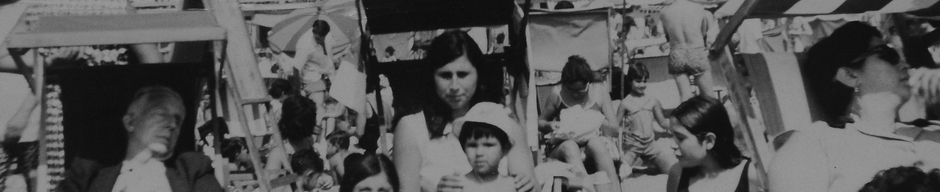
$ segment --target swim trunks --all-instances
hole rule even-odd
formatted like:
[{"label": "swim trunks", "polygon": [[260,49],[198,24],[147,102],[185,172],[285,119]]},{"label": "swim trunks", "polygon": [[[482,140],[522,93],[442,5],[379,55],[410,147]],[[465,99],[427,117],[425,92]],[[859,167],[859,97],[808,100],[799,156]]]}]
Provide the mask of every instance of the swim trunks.
[{"label": "swim trunks", "polygon": [[708,53],[707,49],[703,47],[697,48],[673,48],[669,54],[668,71],[671,74],[679,74],[698,75],[706,71],[710,70],[710,63],[708,57]]}]

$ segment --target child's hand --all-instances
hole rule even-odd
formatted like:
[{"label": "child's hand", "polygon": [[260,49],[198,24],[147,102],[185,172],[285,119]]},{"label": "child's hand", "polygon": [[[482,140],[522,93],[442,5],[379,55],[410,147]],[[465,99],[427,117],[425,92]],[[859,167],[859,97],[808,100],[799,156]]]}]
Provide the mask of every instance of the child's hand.
[{"label": "child's hand", "polygon": [[534,180],[531,176],[525,174],[521,175],[512,174],[511,176],[513,177],[517,192],[525,192],[534,191],[535,186],[536,182]]},{"label": "child's hand", "polygon": [[438,192],[461,192],[463,191],[462,176],[458,174],[454,174],[452,175],[446,175],[442,177],[438,185]]}]

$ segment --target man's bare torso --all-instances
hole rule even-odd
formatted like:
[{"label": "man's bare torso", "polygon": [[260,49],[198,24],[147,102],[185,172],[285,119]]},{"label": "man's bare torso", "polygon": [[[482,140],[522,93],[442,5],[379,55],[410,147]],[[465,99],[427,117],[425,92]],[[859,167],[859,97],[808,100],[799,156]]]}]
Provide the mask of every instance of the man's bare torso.
[{"label": "man's bare torso", "polygon": [[704,27],[707,20],[706,12],[702,6],[696,3],[690,2],[686,0],[676,0],[673,4],[666,7],[661,11],[661,16],[664,28],[669,39],[670,44],[673,49],[680,48],[697,48],[706,47],[704,35],[706,30]]}]

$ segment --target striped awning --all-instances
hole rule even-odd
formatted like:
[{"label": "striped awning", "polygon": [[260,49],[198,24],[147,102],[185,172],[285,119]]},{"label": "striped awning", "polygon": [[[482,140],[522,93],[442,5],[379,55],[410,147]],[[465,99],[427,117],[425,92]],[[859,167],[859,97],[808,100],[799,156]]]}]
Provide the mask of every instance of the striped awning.
[{"label": "striped awning", "polygon": [[[878,13],[896,13],[903,12],[910,13],[915,15],[928,16],[940,15],[940,0],[760,0],[755,6],[751,13],[748,17],[768,17],[786,15],[810,15],[833,14],[846,14],[871,12]],[[745,0],[730,0],[715,12],[716,14],[729,16],[735,13]]]}]

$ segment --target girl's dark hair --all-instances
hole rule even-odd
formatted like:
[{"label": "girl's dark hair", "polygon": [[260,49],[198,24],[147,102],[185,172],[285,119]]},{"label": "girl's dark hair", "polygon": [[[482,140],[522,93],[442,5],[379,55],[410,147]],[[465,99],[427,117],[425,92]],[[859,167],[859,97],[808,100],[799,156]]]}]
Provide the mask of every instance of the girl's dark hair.
[{"label": "girl's dark hair", "polygon": [[486,101],[493,102],[499,101],[500,95],[490,93],[490,88],[500,88],[501,79],[497,78],[485,78],[488,77],[502,77],[495,72],[496,69],[489,65],[483,57],[483,54],[474,40],[467,33],[457,30],[448,31],[433,39],[425,59],[429,66],[423,77],[425,89],[423,94],[425,98],[424,101],[418,109],[406,114],[413,114],[423,111],[425,115],[428,130],[431,138],[435,138],[443,136],[443,131],[446,124],[453,121],[452,109],[436,94],[436,85],[434,79],[435,72],[446,65],[462,56],[466,55],[471,64],[477,70],[478,78],[476,91],[469,101],[468,105],[472,106],[477,103]]},{"label": "girl's dark hair", "polygon": [[279,98],[283,96],[286,96],[294,94],[294,92],[293,88],[291,84],[288,80],[277,78],[279,79],[274,79],[271,83],[268,90],[268,94],[275,98]]},{"label": "girl's dark hair", "polygon": [[926,173],[919,168],[915,167],[896,167],[890,169],[881,171],[875,175],[873,179],[862,187],[858,192],[898,192],[902,191],[907,192],[935,192],[940,191],[940,169],[933,169],[928,173]]},{"label": "girl's dark hair", "polygon": [[590,67],[590,66],[584,58],[578,55],[571,55],[568,59],[562,70],[561,78],[560,82],[564,84],[569,83],[579,82],[583,82],[588,83],[593,82],[597,79],[594,72]]},{"label": "girl's dark hair", "polygon": [[691,98],[678,106],[671,114],[677,119],[676,123],[686,128],[690,133],[694,135],[701,141],[708,132],[716,135],[714,147],[707,152],[714,157],[720,167],[727,169],[738,165],[744,157],[741,152],[734,143],[734,129],[730,121],[727,111],[719,100],[706,96],[699,95]]},{"label": "girl's dark hair", "polygon": [[346,172],[343,176],[340,187],[340,192],[352,192],[356,184],[365,179],[380,174],[385,174],[393,188],[393,192],[399,191],[399,183],[397,171],[392,162],[387,156],[373,153],[361,154],[356,153],[348,156],[344,160],[344,167]]},{"label": "girl's dark hair", "polygon": [[881,34],[878,29],[862,22],[852,21],[838,28],[828,37],[811,47],[807,53],[805,64],[802,71],[812,92],[813,97],[824,113],[826,122],[833,127],[842,127],[853,120],[847,117],[848,109],[853,100],[854,89],[833,79],[839,68],[843,66],[859,70],[864,62],[851,62],[856,58],[867,51],[871,47],[870,43],[873,38],[881,38]]},{"label": "girl's dark hair", "polygon": [[463,124],[462,129],[458,137],[460,143],[462,148],[466,148],[466,142],[471,139],[477,139],[489,137],[493,137],[497,139],[500,143],[503,152],[507,154],[513,145],[510,140],[507,134],[501,129],[491,124],[479,122],[467,122]]},{"label": "girl's dark hair", "polygon": [[308,98],[297,95],[291,95],[285,99],[282,108],[282,116],[278,124],[279,131],[281,132],[282,137],[291,142],[299,142],[304,139],[309,138],[314,134],[314,130],[317,122],[316,117],[316,112],[315,103]]},{"label": "girl's dark hair", "polygon": [[314,171],[314,173],[318,173],[323,171],[324,164],[318,153],[317,153],[312,149],[304,149],[297,151],[291,155],[290,159],[290,163],[291,169],[295,174],[303,174],[305,171],[310,170]]},{"label": "girl's dark hair", "polygon": [[650,75],[648,70],[646,66],[642,63],[631,64],[625,77],[625,85],[624,87],[627,93],[631,93],[634,88],[634,82],[638,80],[648,80]]}]

